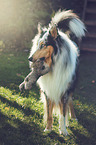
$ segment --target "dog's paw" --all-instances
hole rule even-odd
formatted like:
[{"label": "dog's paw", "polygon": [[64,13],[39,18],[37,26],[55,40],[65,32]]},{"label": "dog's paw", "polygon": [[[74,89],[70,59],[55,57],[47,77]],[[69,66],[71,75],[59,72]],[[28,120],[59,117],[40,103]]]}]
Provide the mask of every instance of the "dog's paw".
[{"label": "dog's paw", "polygon": [[44,132],[49,133],[53,130],[51,129],[49,129],[45,128]]},{"label": "dog's paw", "polygon": [[68,135],[68,133],[66,129],[65,130],[59,129],[60,134],[66,136]]}]

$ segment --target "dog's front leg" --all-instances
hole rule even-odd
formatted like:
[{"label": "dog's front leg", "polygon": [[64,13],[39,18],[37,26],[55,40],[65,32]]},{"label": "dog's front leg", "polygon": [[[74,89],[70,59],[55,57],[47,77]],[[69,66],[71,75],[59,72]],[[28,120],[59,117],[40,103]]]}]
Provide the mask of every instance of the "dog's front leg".
[{"label": "dog's front leg", "polygon": [[47,118],[47,123],[46,127],[44,131],[51,131],[52,130],[53,118],[53,104],[51,100],[47,98],[46,99],[46,104]]}]

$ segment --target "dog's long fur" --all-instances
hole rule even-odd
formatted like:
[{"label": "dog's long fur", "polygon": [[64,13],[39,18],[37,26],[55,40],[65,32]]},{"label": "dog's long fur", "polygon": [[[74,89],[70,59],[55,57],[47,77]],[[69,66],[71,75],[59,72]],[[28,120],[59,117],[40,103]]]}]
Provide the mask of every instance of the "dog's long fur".
[{"label": "dog's long fur", "polygon": [[[50,63],[51,70],[49,73],[39,78],[38,83],[46,99],[47,115],[47,123],[46,130],[51,130],[52,128],[52,113],[54,106],[59,106],[60,110],[60,121],[59,123],[60,133],[67,135],[67,131],[66,128],[67,124],[66,123],[68,120],[68,110],[70,110],[71,115],[74,119],[75,117],[74,109],[73,107],[72,100],[73,88],[73,84],[75,76],[76,69],[78,56],[79,54],[78,49],[75,43],[68,37],[66,33],[62,32],[62,28],[65,31],[69,30],[68,31],[79,39],[81,39],[85,34],[85,27],[83,23],[78,17],[78,16],[71,11],[72,10],[67,11],[63,10],[65,11],[58,11],[52,19],[51,23],[50,23],[48,28],[41,28],[40,23],[38,26],[38,33],[33,40],[33,45],[30,54],[29,58],[34,58],[34,54],[36,54],[37,50],[47,49],[50,45],[52,49],[53,47],[53,52],[51,56],[51,65]],[[30,63],[30,68],[31,66],[31,61]]]}]

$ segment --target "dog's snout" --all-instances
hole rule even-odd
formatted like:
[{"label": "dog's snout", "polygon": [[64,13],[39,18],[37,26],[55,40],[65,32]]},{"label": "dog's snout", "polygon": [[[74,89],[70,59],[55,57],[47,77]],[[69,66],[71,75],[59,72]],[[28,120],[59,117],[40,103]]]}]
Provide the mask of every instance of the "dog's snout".
[{"label": "dog's snout", "polygon": [[29,57],[28,60],[32,62],[33,61],[33,57]]}]

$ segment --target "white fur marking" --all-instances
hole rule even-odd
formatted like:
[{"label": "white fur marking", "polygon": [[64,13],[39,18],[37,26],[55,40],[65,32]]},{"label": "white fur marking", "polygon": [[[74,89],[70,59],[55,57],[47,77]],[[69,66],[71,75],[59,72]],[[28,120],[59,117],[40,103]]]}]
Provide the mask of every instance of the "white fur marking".
[{"label": "white fur marking", "polygon": [[65,122],[66,118],[66,116],[65,118],[62,114],[60,117],[59,127],[60,133],[61,134],[68,135],[68,133],[66,129],[66,120]]},{"label": "white fur marking", "polygon": [[80,37],[85,36],[85,33],[86,29],[83,22],[81,20],[77,19],[72,19],[69,23],[69,27],[71,30],[76,36],[77,37],[82,38]]}]

